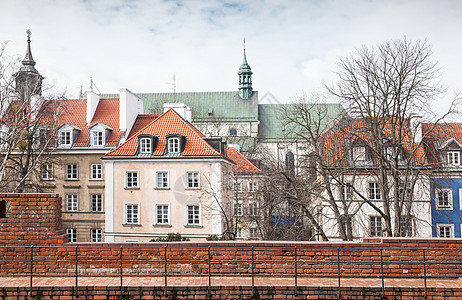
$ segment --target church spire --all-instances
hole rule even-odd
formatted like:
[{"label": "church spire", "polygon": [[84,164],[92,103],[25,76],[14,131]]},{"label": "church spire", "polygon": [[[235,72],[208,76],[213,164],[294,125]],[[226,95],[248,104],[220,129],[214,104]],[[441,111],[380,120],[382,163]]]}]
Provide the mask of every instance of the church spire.
[{"label": "church spire", "polygon": [[239,78],[239,94],[242,99],[247,99],[251,97],[252,93],[252,74],[253,74],[249,65],[247,61],[246,54],[245,41],[245,37],[244,39],[244,52],[243,61],[240,67],[238,72]]},{"label": "church spire", "polygon": [[19,92],[22,99],[28,99],[32,95],[41,95],[42,82],[43,78],[38,71],[34,67],[36,63],[32,57],[31,46],[31,41],[30,37],[31,35],[31,31],[27,29],[27,45],[26,54],[22,62],[22,65],[18,72],[15,75],[16,86],[16,90]]}]

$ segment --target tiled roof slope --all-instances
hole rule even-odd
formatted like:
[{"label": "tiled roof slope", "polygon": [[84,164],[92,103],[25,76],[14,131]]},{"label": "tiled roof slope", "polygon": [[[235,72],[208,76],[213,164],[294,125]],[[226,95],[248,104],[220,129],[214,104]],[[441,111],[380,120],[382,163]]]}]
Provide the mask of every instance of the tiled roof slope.
[{"label": "tiled roof slope", "polygon": [[254,165],[236,149],[228,148],[227,151],[227,157],[231,160],[236,164],[234,167],[234,172],[241,174],[256,173],[261,173],[262,171]]},{"label": "tiled roof slope", "polygon": [[[323,142],[322,147],[323,159],[325,166],[338,167],[345,167],[348,165],[346,151],[348,147],[347,142],[353,140],[363,140],[368,143],[371,148],[373,148],[370,138],[369,126],[364,119],[357,119],[346,117],[340,120],[333,126],[324,133],[322,138]],[[402,134],[403,148],[404,154],[406,159],[412,159],[411,165],[416,166],[423,166],[428,164],[425,155],[424,147],[414,142],[414,139],[409,130],[403,130]],[[383,138],[392,138],[399,134],[393,135],[391,127],[391,122],[388,122],[383,125]],[[372,159],[374,163],[377,163],[377,159],[373,154]]]},{"label": "tiled roof slope", "polygon": [[[227,91],[225,92],[191,92],[169,93],[136,93],[143,101],[144,113],[159,114],[163,112],[163,104],[168,103],[184,103],[192,108],[192,122],[230,121],[244,122],[245,121],[258,121],[258,91],[253,91],[252,96],[247,99],[242,99],[239,95],[239,91]],[[104,94],[100,97],[114,97],[116,94]]]},{"label": "tiled roof slope", "polygon": [[[293,140],[296,136],[290,136],[291,129],[284,118],[283,115],[284,109],[289,111],[299,104],[258,104],[258,117],[260,121],[260,138],[265,142],[276,142],[287,139]],[[345,113],[344,108],[339,104],[311,104],[307,103],[306,106],[313,112],[313,116],[318,116],[322,115],[322,120],[320,120],[323,130],[327,130],[333,123],[336,120]],[[311,121],[317,123],[316,119]]]},{"label": "tiled roof slope", "polygon": [[441,142],[447,141],[453,138],[462,144],[462,123],[441,123],[437,124],[433,123],[422,123],[422,133],[423,139],[428,161],[431,165],[439,166],[439,161],[437,151],[434,142],[440,141]]},{"label": "tiled roof slope", "polygon": [[112,98],[110,99],[100,99],[91,123],[87,127],[86,120],[86,107],[87,109],[86,99],[64,100],[58,100],[61,102],[63,109],[58,126],[60,126],[65,123],[77,126],[81,129],[76,140],[73,145],[73,147],[88,147],[90,143],[90,127],[95,124],[98,123],[106,125],[112,128],[113,130],[109,138],[106,147],[114,147],[118,145],[119,140],[125,133],[119,131],[119,98]]},{"label": "tiled roof slope", "polygon": [[141,114],[139,115],[138,115],[128,136],[129,139],[139,131],[145,127],[154,120],[161,115],[157,114]]},{"label": "tiled roof slope", "polygon": [[177,114],[173,109],[169,109],[169,110],[157,118],[142,129],[125,142],[115,149],[107,153],[106,156],[135,156],[138,146],[138,136],[142,134],[157,136],[159,140],[156,148],[154,151],[154,156],[161,156],[164,154],[166,146],[166,136],[170,134],[179,134],[186,137],[186,144],[182,156],[223,156],[214,149],[203,139],[204,135],[199,132],[196,128]]}]

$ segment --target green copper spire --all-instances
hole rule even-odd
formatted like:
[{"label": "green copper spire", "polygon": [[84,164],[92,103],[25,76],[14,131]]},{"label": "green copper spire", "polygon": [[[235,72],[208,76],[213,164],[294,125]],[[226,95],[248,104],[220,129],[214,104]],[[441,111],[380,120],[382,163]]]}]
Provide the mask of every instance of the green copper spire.
[{"label": "green copper spire", "polygon": [[251,97],[252,93],[252,74],[253,74],[249,65],[247,61],[246,55],[245,42],[245,38],[244,40],[244,55],[242,64],[239,69],[238,73],[239,77],[239,94],[242,99],[247,99]]}]

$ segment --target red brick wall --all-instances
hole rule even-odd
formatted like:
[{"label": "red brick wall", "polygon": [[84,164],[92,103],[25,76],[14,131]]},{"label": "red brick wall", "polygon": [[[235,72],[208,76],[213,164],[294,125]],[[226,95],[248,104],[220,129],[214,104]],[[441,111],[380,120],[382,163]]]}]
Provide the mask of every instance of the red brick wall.
[{"label": "red brick wall", "polygon": [[334,275],[338,273],[337,255],[340,255],[340,268],[343,276],[359,275],[373,275],[378,277],[381,273],[380,254],[382,250],[383,271],[386,276],[423,276],[423,248],[425,248],[427,275],[462,277],[462,269],[458,263],[462,261],[462,239],[439,239],[369,238],[360,243],[354,242],[224,242],[193,243],[189,242],[167,244],[155,243],[88,243],[66,244],[62,233],[60,212],[61,198],[48,194],[2,194],[0,200],[7,200],[11,204],[9,218],[0,219],[0,258],[7,261],[0,263],[0,274],[28,274],[30,270],[30,258],[34,259],[33,268],[35,274],[75,274],[75,261],[77,252],[79,275],[96,274],[120,274],[120,254],[122,248],[123,273],[135,275],[162,275],[164,271],[164,255],[167,254],[167,270],[169,274],[209,274],[209,245],[211,262],[210,267],[212,273],[225,275],[248,274],[252,272],[252,256],[254,260],[253,269],[256,274],[294,274],[294,253],[297,246],[297,270],[299,274],[314,275]]}]

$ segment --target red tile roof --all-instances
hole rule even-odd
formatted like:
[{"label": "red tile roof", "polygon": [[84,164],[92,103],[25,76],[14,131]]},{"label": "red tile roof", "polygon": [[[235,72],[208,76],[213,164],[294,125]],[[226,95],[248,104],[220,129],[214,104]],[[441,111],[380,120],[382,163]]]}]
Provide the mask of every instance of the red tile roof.
[{"label": "red tile roof", "polygon": [[[352,140],[362,140],[369,144],[370,147],[373,148],[372,142],[370,138],[371,134],[367,122],[362,119],[355,119],[347,117],[340,120],[333,126],[323,134],[323,143],[322,147],[323,159],[325,165],[334,167],[347,166],[347,156],[346,150],[348,146],[347,143]],[[428,163],[425,156],[424,147],[414,142],[414,138],[406,126],[404,126],[405,128],[401,134],[403,142],[403,148],[406,159],[412,158],[413,160],[412,165],[417,165],[422,166]],[[398,133],[394,134],[392,132],[392,122],[390,121],[382,125],[383,138],[391,139],[392,138],[398,136]],[[374,154],[372,158],[374,163],[378,162]]]},{"label": "red tile roof", "polygon": [[261,173],[262,171],[254,165],[245,157],[237,150],[232,148],[228,148],[227,153],[227,157],[231,160],[236,164],[233,171],[237,173],[243,174],[250,173]]},{"label": "red tile roof", "polygon": [[166,146],[166,136],[170,134],[178,134],[186,137],[186,144],[182,156],[223,156],[214,149],[203,139],[204,135],[201,133],[192,125],[179,116],[173,109],[169,109],[168,111],[161,115],[138,132],[125,142],[115,149],[107,153],[106,156],[135,156],[138,146],[138,135],[145,134],[155,136],[159,139],[156,149],[154,151],[154,156],[161,156],[164,154]]},{"label": "red tile roof", "polygon": [[132,137],[134,135],[139,131],[145,127],[155,119],[161,115],[159,114],[141,114],[139,115],[138,115],[131,130],[127,139]]},{"label": "red tile roof", "polygon": [[423,139],[428,161],[433,165],[437,165],[440,163],[438,158],[437,151],[435,147],[434,142],[438,141],[443,142],[447,141],[453,138],[462,144],[462,123],[422,123],[422,133]]},{"label": "red tile roof", "polygon": [[87,104],[86,106],[87,99],[63,100],[59,100],[64,110],[60,117],[60,120],[57,125],[60,126],[67,123],[79,127],[80,131],[72,147],[88,147],[90,143],[90,127],[95,124],[98,123],[106,125],[113,129],[107,143],[108,147],[116,147],[122,135],[123,136],[125,132],[119,132],[119,98],[109,98],[107,99],[100,99],[92,120],[88,127],[86,123],[86,112]]}]

